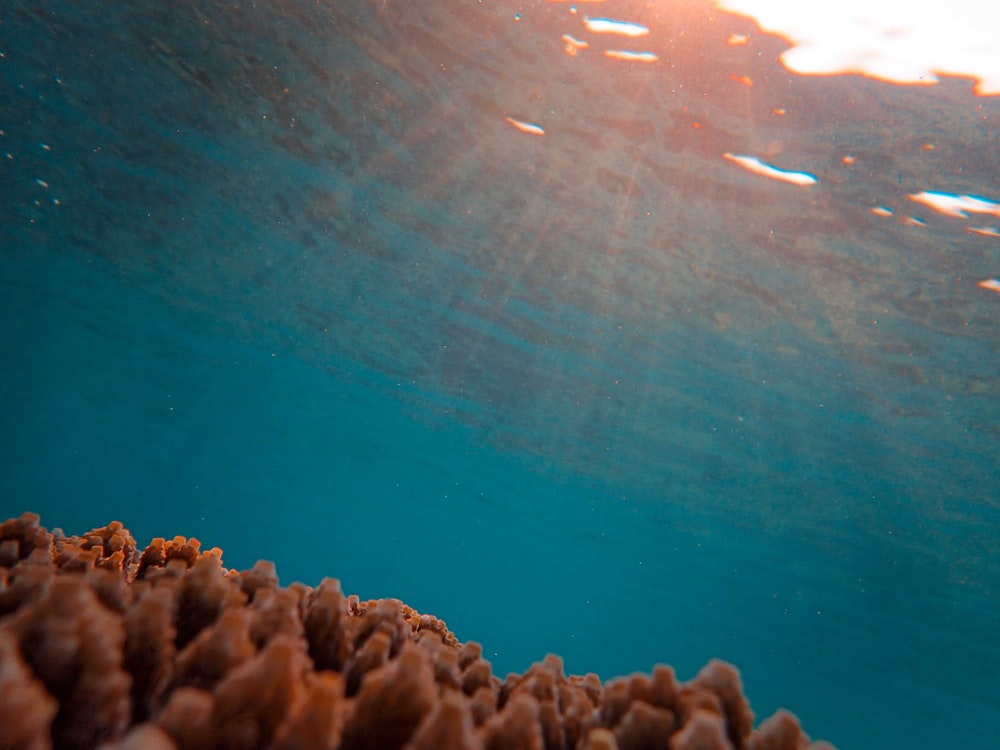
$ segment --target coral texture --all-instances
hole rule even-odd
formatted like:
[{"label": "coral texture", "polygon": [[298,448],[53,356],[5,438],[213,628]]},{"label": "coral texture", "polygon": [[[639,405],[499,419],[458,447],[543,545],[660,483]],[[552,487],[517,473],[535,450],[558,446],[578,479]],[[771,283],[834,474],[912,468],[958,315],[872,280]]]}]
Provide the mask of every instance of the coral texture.
[{"label": "coral texture", "polygon": [[615,750],[798,750],[830,748],[825,742],[811,743],[792,714],[780,712],[754,729],[754,718],[735,667],[713,660],[694,680],[680,685],[671,667],[657,665],[651,674],[601,682],[596,675],[565,676],[561,659],[551,655],[522,674],[496,678],[477,643],[461,643],[440,619],[421,614],[395,599],[362,602],[357,596],[344,597],[338,580],[327,578],[316,588],[296,584],[280,588],[273,563],[261,562],[246,572],[225,569],[220,549],[202,550],[197,539],[155,539],[142,553],[129,532],[118,522],[78,537],[44,529],[37,514],[25,514],[0,526],[0,747],[27,750],[51,748],[251,749],[434,750]]}]

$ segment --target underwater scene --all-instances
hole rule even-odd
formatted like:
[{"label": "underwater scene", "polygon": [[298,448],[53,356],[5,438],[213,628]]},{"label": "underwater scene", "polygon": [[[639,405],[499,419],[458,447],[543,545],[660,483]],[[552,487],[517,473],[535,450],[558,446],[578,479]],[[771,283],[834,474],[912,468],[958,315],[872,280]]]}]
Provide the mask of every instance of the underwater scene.
[{"label": "underwater scene", "polygon": [[[853,44],[846,57],[734,1],[292,0],[103,3],[11,0],[0,11],[0,521],[31,511],[73,535],[120,519],[140,543],[180,534],[223,549],[227,568],[274,560],[283,584],[335,577],[361,600],[393,596],[444,621],[460,640],[480,643],[497,676],[560,654],[569,673],[612,678],[670,663],[686,681],[714,657],[737,666],[757,720],[787,707],[810,735],[841,748],[997,748],[1000,712],[1000,61],[974,34],[992,20],[973,12],[934,27],[966,43],[957,65],[872,52],[915,37],[917,50],[939,49],[895,18],[885,28],[835,29]],[[975,50],[988,58],[985,72],[968,61]]]}]

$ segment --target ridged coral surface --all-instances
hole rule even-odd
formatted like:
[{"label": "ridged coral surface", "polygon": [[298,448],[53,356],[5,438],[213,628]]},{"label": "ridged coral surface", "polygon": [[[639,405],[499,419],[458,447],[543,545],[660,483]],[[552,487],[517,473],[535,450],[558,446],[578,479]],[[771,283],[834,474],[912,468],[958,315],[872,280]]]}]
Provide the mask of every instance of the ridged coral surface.
[{"label": "ridged coral surface", "polygon": [[363,602],[356,596],[344,596],[338,580],[327,577],[315,588],[297,584],[281,588],[273,564],[262,561],[246,572],[225,569],[219,548],[203,551],[195,538],[155,539],[143,552],[120,522],[75,537],[43,528],[37,515],[25,514],[0,526],[0,748],[39,750],[47,748],[209,748],[473,750],[543,749],[800,750],[830,746],[810,741],[793,715],[780,711],[757,728],[736,668],[714,660],[691,682],[680,684],[669,666],[602,684],[597,675],[565,676],[561,659],[551,654],[523,674],[496,678],[478,643],[461,643],[440,619],[419,613],[394,598]]}]

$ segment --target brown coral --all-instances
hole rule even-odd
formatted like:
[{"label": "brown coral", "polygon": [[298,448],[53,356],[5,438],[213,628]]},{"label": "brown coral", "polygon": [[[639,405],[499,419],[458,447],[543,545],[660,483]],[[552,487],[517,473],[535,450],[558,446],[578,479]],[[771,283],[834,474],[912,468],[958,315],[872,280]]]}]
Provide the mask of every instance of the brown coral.
[{"label": "brown coral", "polygon": [[523,674],[497,679],[477,643],[460,643],[444,622],[391,599],[363,602],[356,596],[344,597],[338,580],[326,578],[316,589],[298,584],[280,588],[273,564],[261,562],[244,573],[224,569],[220,549],[203,551],[195,538],[156,539],[141,553],[130,533],[118,522],[76,538],[42,528],[37,515],[29,514],[0,524],[0,728],[0,747],[34,750],[95,747],[212,750],[216,748],[271,748],[278,750],[397,748],[408,750],[501,750],[507,748],[631,750],[653,749],[817,750],[827,743],[811,744],[793,715],[780,711],[757,730],[736,669],[714,660],[692,681],[681,686],[669,666],[602,684],[596,675],[566,676],[560,658],[550,655]]}]

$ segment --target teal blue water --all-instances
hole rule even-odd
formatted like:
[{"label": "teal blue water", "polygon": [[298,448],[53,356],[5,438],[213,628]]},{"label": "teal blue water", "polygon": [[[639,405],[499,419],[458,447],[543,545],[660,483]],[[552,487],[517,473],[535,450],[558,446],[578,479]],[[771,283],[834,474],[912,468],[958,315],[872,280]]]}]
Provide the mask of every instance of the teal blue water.
[{"label": "teal blue water", "polygon": [[[536,142],[504,123],[501,90],[523,88],[526,110],[551,79],[564,97],[577,72],[543,66],[538,39],[515,36],[501,8],[484,20],[444,3],[430,20],[378,3],[350,13],[297,4],[233,10],[179,3],[174,10],[73,11],[54,4],[21,6],[1,29],[8,100],[1,124],[3,222],[0,228],[0,516],[39,511],[44,523],[76,534],[119,518],[143,544],[155,536],[186,535],[223,548],[229,567],[274,559],[283,583],[334,576],[363,598],[393,596],[445,620],[460,639],[479,641],[501,676],[559,652],[569,671],[613,677],[668,662],[687,680],[714,656],[736,663],[759,719],[784,706],[799,714],[808,733],[843,748],[993,748],[999,732],[998,364],[1000,299],[973,281],[999,272],[997,249],[928,214],[924,235],[896,224],[868,225],[862,195],[903,210],[906,190],[997,188],[989,156],[967,160],[963,180],[928,186],[936,168],[886,150],[899,141],[897,129],[846,118],[839,136],[879,165],[863,177],[844,175],[822,132],[781,132],[788,152],[823,170],[823,190],[804,200],[794,187],[746,185],[719,155],[775,135],[746,102],[705,105],[695,139],[675,144],[698,97],[670,106],[662,90],[628,77],[607,117],[580,101],[574,115]],[[480,19],[497,43],[525,45],[515,71],[493,62],[489,46],[465,58],[461,42]],[[960,91],[892,94],[884,106],[923,107],[924,122],[951,118]],[[971,129],[936,150],[957,156]],[[824,97],[815,94],[809,118],[825,123]],[[441,84],[438,66],[460,71]]]}]

